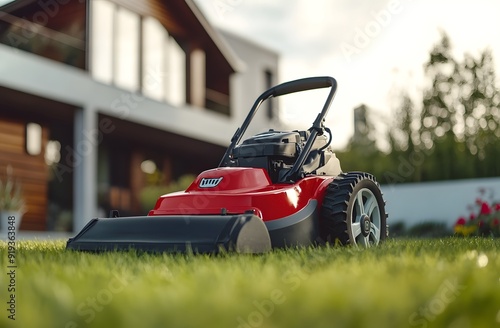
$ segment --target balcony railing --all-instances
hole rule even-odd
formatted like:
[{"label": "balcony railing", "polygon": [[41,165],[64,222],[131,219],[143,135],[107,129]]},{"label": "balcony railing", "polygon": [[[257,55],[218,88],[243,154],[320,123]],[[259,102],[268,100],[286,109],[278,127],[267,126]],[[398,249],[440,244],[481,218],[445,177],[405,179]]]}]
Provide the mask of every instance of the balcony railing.
[{"label": "balcony railing", "polygon": [[207,109],[215,111],[226,115],[230,115],[230,97],[225,94],[212,89],[207,88],[205,97],[206,99],[206,104]]},{"label": "balcony railing", "polygon": [[42,25],[17,17],[5,12],[0,12],[0,43],[22,50],[26,51],[79,68],[85,69],[85,54],[86,46],[85,41],[74,37],[65,33],[54,30]]}]

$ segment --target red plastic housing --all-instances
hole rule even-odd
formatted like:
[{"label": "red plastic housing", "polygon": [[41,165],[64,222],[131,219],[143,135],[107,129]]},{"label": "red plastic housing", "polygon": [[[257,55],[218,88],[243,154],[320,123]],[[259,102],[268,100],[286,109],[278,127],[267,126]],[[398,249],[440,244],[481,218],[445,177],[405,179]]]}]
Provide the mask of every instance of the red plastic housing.
[{"label": "red plastic housing", "polygon": [[158,200],[154,209],[149,212],[148,216],[169,215],[204,215],[241,214],[251,211],[265,221],[270,221],[286,217],[295,213],[305,207],[312,198],[318,201],[318,209],[322,204],[324,193],[326,188],[333,178],[329,176],[308,176],[292,184],[273,184],[264,168],[224,167],[202,172],[186,190],[161,196]]}]

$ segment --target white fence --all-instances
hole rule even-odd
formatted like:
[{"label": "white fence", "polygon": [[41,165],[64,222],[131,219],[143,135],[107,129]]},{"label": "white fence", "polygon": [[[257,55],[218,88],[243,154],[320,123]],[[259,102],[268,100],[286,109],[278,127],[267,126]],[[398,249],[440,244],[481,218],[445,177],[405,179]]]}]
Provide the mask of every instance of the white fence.
[{"label": "white fence", "polygon": [[[500,202],[500,178],[486,178],[482,179],[461,180],[436,182],[401,184],[395,185],[381,185],[387,204],[386,209],[389,215],[388,223],[403,222],[408,228],[418,223],[431,221],[436,222],[444,222],[449,227],[453,226],[459,216],[463,216],[468,217],[470,213],[469,207],[474,205],[476,199],[480,198],[491,203],[491,201]],[[483,188],[484,194],[480,195],[479,188]],[[477,215],[477,207],[473,207],[475,212]]]}]

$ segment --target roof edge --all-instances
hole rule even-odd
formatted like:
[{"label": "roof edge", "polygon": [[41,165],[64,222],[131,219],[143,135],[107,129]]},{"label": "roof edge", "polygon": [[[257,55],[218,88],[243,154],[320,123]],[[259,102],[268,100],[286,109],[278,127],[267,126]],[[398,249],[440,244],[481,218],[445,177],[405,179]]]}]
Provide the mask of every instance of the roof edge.
[{"label": "roof edge", "polygon": [[210,37],[221,52],[224,57],[235,71],[236,72],[241,72],[246,70],[246,65],[236,54],[233,50],[224,39],[221,35],[209,22],[200,9],[193,0],[184,0],[194,14],[205,30]]}]

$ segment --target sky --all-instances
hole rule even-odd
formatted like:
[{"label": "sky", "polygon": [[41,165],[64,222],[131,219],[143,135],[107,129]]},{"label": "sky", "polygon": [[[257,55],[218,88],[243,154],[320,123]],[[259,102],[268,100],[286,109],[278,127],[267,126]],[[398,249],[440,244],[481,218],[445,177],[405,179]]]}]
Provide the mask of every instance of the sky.
[{"label": "sky", "polygon": [[[500,1],[494,0],[271,0],[194,0],[207,18],[215,26],[232,32],[276,51],[280,54],[279,82],[317,75],[330,75],[337,79],[339,86],[336,97],[327,118],[327,125],[332,129],[334,137],[333,146],[337,149],[345,146],[353,132],[353,108],[365,103],[371,110],[371,114],[381,135],[394,116],[393,111],[398,103],[398,93],[407,92],[417,101],[425,85],[423,67],[433,46],[440,40],[440,31],[446,32],[450,38],[455,57],[460,60],[465,52],[476,55],[488,47],[493,52],[497,75],[500,76]],[[287,101],[285,96],[280,103],[281,117],[292,128],[308,128],[320,110],[326,96],[325,92],[314,92],[310,94],[303,93]]]}]

